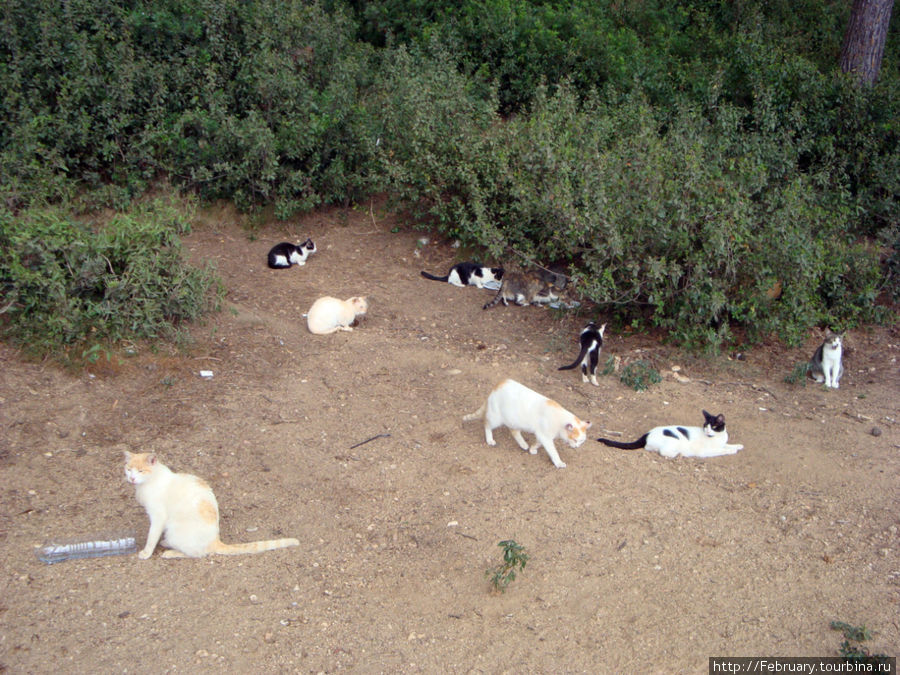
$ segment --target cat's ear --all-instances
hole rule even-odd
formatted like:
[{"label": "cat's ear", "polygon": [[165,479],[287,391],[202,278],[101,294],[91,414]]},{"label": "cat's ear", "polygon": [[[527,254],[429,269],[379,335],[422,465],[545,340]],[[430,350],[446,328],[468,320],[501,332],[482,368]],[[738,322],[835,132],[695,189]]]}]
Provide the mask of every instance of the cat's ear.
[{"label": "cat's ear", "polygon": [[585,430],[589,429],[592,427],[592,423],[590,421],[586,421],[585,424]]},{"label": "cat's ear", "polygon": [[574,425],[571,423],[567,423],[565,428],[566,428],[567,431],[571,431],[574,429]]},{"label": "cat's ear", "polygon": [[133,456],[132,453],[127,450],[123,450],[123,455],[126,461],[126,462],[131,460],[132,456]]},{"label": "cat's ear", "polygon": [[158,459],[155,453],[151,453],[150,455],[149,453],[147,460],[149,465],[153,466],[157,463]]},{"label": "cat's ear", "polygon": [[706,421],[708,422],[712,420],[713,419],[713,415],[712,415],[705,410],[702,411],[702,412]]},{"label": "cat's ear", "polygon": [[715,422],[717,426],[720,425],[723,427],[725,426],[725,421],[724,416],[723,414],[719,414],[714,418],[714,422]]},{"label": "cat's ear", "polygon": [[600,336],[603,337],[606,325],[608,324],[604,323],[599,329],[598,331]]}]

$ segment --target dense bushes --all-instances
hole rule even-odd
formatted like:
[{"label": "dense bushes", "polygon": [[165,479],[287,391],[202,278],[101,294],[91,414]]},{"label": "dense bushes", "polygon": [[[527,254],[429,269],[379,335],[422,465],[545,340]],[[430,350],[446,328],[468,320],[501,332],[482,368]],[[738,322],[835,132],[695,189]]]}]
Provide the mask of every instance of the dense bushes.
[{"label": "dense bushes", "polygon": [[179,237],[189,227],[184,208],[156,201],[115,217],[97,230],[52,209],[33,209],[13,218],[8,213],[0,214],[0,282],[4,291],[3,334],[36,353],[54,352],[78,343],[137,338],[171,337],[180,323],[194,320],[218,303],[218,283],[212,270],[188,267],[182,259]]},{"label": "dense bushes", "polygon": [[[64,216],[28,207],[48,201],[83,208],[97,203],[123,207],[160,175],[205,198],[228,198],[244,209],[273,203],[280,218],[324,204],[345,204],[385,189],[422,223],[479,246],[500,262],[569,262],[584,294],[624,321],[647,322],[666,328],[681,342],[718,346],[739,322],[754,336],[773,332],[794,341],[812,324],[847,325],[876,318],[875,296],[885,289],[897,298],[900,231],[900,84],[891,34],[879,85],[861,90],[834,72],[847,3],[813,1],[568,3],[468,0],[461,4],[401,0],[315,4],[261,0],[164,0],[154,3],[9,0],[0,16],[0,237],[4,246],[51,237],[90,238]],[[5,298],[9,318],[28,315],[39,306],[19,290]],[[85,333],[72,318],[45,328],[69,341]],[[34,297],[56,297],[35,280]],[[130,216],[118,228],[141,227]]]},{"label": "dense bushes", "polygon": [[148,180],[161,173],[204,196],[234,199],[243,208],[275,201],[282,214],[324,203],[342,203],[366,193],[373,186],[374,140],[361,93],[372,78],[371,47],[352,41],[353,28],[340,14],[326,15],[316,6],[234,0],[168,0],[149,5],[107,1],[75,0],[71,2],[10,0],[2,15],[0,37],[0,171],[5,177],[0,195],[7,204],[23,205],[40,198],[58,199],[71,194],[73,180],[83,196],[121,204],[145,188]]},{"label": "dense bushes", "polygon": [[[572,262],[583,294],[624,318],[644,318],[669,330],[678,340],[697,345],[716,345],[730,337],[730,321],[739,321],[756,337],[774,332],[789,340],[798,340],[808,326],[819,323],[842,325],[876,318],[874,302],[880,283],[877,254],[869,247],[847,243],[848,206],[815,181],[791,169],[797,150],[790,135],[744,131],[747,122],[741,110],[722,104],[713,112],[682,109],[669,117],[664,134],[650,106],[638,96],[609,107],[595,99],[581,105],[571,89],[563,85],[554,96],[539,92],[531,112],[484,131],[472,129],[462,152],[455,152],[451,161],[435,163],[432,155],[441,148],[437,141],[406,157],[395,175],[407,177],[406,186],[422,185],[418,200],[447,232],[476,241],[504,259]],[[766,109],[753,112],[750,127],[763,127]],[[430,190],[435,184],[443,187],[440,200]]]}]

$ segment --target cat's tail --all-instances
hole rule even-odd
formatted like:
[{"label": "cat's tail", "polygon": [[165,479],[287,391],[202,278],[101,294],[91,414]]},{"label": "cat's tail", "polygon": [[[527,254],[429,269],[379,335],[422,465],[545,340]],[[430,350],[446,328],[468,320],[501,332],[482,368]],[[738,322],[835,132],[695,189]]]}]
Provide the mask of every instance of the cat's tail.
[{"label": "cat's tail", "polygon": [[606,445],[622,449],[626,449],[630,450],[644,448],[646,445],[648,434],[645,434],[638,439],[632,442],[621,442],[603,438],[599,438],[596,440]]},{"label": "cat's tail", "polygon": [[217,539],[212,545],[210,549],[212,553],[227,555],[234,555],[256,553],[299,545],[299,541],[295,538],[281,538],[283,539],[264,540],[260,541],[236,544],[226,544]]},{"label": "cat's tail", "polygon": [[503,287],[501,284],[501,288],[497,292],[494,298],[483,306],[483,309],[486,310],[498,304],[503,301]]},{"label": "cat's tail", "polygon": [[484,403],[475,413],[468,414],[463,417],[463,421],[472,421],[478,419],[482,419],[486,411],[487,403]]},{"label": "cat's tail", "polygon": [[578,356],[575,361],[571,364],[566,366],[559,367],[558,370],[567,370],[572,369],[576,367],[581,364],[589,348],[590,344],[584,344]]},{"label": "cat's tail", "polygon": [[423,277],[427,279],[432,280],[443,282],[447,282],[449,278],[449,275],[441,277],[435,276],[424,271],[419,272]]}]

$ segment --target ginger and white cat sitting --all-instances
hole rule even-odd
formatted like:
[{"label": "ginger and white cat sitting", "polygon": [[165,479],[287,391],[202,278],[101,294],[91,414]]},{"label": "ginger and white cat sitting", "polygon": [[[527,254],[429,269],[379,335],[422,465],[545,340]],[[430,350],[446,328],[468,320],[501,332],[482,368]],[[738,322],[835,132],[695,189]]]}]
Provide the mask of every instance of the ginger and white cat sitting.
[{"label": "ginger and white cat sitting", "polygon": [[149,558],[160,541],[168,549],[161,554],[164,558],[201,557],[213,553],[230,555],[252,553],[299,545],[295,537],[229,545],[220,540],[218,503],[210,486],[197,476],[185,473],[174,473],[151,453],[133,454],[125,450],[125,475],[128,482],[136,486],[136,498],[145,509],[151,521],[145,546],[138,554],[141,559]]},{"label": "ginger and white cat sitting", "polygon": [[[543,446],[556,468],[565,468],[566,464],[562,462],[555,447],[554,440],[559,438],[573,448],[579,447],[586,440],[586,432],[591,426],[591,422],[583,421],[556,402],[511,379],[506,379],[494,388],[487,400],[476,412],[465,416],[464,422],[483,418],[486,442],[491,446],[496,445],[491,431],[500,426],[507,426],[520,448],[536,455],[538,446]],[[536,441],[530,448],[522,435],[522,431],[536,435]]]}]

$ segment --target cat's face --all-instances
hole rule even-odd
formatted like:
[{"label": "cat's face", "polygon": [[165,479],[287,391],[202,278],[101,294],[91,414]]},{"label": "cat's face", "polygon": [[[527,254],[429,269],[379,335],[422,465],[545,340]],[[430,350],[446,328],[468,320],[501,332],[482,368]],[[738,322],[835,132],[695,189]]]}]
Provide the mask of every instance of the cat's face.
[{"label": "cat's face", "polygon": [[148,480],[158,460],[155,454],[149,453],[141,453],[135,454],[125,451],[125,477],[128,482],[133,485],[140,485]]},{"label": "cat's face", "polygon": [[367,299],[364,297],[354,297],[349,299],[349,301],[353,308],[355,314],[357,315],[366,313],[368,308]]},{"label": "cat's face", "polygon": [[824,343],[828,348],[835,349],[842,346],[842,335],[832,333],[827,336]]},{"label": "cat's face", "polygon": [[721,414],[714,416],[704,410],[703,413],[705,420],[703,428],[706,435],[710,437],[723,432],[725,429],[725,420],[723,415]]},{"label": "cat's face", "polygon": [[504,272],[503,268],[497,267],[489,268],[494,280],[499,281],[501,280]]},{"label": "cat's face", "polygon": [[316,252],[316,247],[313,241],[309,237],[299,248],[306,249],[310,254]]},{"label": "cat's face", "polygon": [[588,421],[582,421],[576,417],[574,421],[566,424],[566,441],[571,448],[576,448],[583,444],[587,436],[587,430],[591,427],[592,423]]}]

